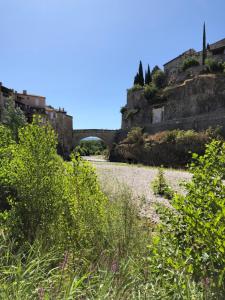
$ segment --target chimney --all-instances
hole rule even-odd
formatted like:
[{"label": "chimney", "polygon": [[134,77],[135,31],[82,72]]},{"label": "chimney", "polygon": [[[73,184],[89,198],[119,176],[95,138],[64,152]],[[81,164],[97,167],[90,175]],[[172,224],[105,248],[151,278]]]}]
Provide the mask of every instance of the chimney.
[{"label": "chimney", "polygon": [[27,90],[23,90],[23,94],[26,95],[27,95]]}]

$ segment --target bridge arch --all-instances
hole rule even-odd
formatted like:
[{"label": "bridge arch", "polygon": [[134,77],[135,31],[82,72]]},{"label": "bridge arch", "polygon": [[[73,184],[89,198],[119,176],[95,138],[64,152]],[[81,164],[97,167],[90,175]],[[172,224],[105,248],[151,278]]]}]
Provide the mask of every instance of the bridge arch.
[{"label": "bridge arch", "polygon": [[99,138],[111,149],[113,144],[115,141],[117,130],[98,129],[82,129],[78,130],[73,130],[73,148],[75,148],[79,144],[82,139],[89,137],[95,137]]}]

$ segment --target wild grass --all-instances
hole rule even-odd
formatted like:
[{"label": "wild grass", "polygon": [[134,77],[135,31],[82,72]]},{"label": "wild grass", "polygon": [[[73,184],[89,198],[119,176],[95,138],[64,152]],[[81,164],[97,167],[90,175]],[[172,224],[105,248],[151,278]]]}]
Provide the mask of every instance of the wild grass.
[{"label": "wild grass", "polygon": [[225,244],[224,240],[225,228],[224,214],[225,208],[225,189],[223,180],[225,171],[225,142],[214,141],[206,147],[205,156],[193,155],[195,160],[190,167],[194,178],[186,185],[187,195],[175,195],[171,201],[172,208],[160,206],[156,209],[160,218],[160,223],[154,225],[146,219],[140,217],[133,195],[130,190],[119,185],[113,191],[108,188],[101,190],[96,174],[90,164],[74,157],[69,164],[56,155],[56,138],[51,128],[42,124],[31,124],[19,130],[18,142],[14,141],[9,129],[0,125],[0,188],[1,194],[0,210],[0,299],[32,300],[91,299],[162,299],[203,300],[224,299],[225,293]]}]

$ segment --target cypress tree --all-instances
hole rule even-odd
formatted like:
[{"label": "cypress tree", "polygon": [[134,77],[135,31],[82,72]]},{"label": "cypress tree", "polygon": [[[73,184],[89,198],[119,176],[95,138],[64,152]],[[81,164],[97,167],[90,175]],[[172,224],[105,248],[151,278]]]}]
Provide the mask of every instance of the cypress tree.
[{"label": "cypress tree", "polygon": [[146,73],[145,74],[145,84],[148,85],[151,83],[152,79],[151,76],[150,67],[148,64],[148,68]]},{"label": "cypress tree", "polygon": [[146,70],[145,72],[145,85],[149,84],[148,83],[148,75]]},{"label": "cypress tree", "polygon": [[205,65],[205,60],[207,56],[206,41],[206,32],[205,23],[204,21],[203,34],[203,43],[202,58],[202,65]]},{"label": "cypress tree", "polygon": [[142,86],[144,86],[144,81],[143,68],[141,60],[139,66],[139,71],[138,76],[139,74],[138,78],[139,76],[139,84]]},{"label": "cypress tree", "polygon": [[139,74],[137,73],[134,79],[134,85],[140,84],[139,83]]}]

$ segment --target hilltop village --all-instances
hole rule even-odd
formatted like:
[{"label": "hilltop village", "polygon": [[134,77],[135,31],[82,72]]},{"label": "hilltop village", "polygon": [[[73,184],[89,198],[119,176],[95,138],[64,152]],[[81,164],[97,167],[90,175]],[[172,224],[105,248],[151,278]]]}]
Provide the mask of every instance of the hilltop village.
[{"label": "hilltop village", "polygon": [[152,74],[152,80],[147,84],[136,84],[127,92],[127,104],[121,109],[122,117],[122,130],[127,131],[134,127],[142,127],[147,133],[155,133],[160,131],[179,128],[186,130],[191,129],[200,130],[205,129],[211,126],[221,125],[225,129],[224,114],[225,116],[225,75],[224,71],[225,67],[225,38],[207,46],[203,56],[203,50],[198,52],[193,49],[189,49],[179,56],[164,64],[164,71],[159,69],[155,73],[155,82],[154,80],[154,70]]}]

